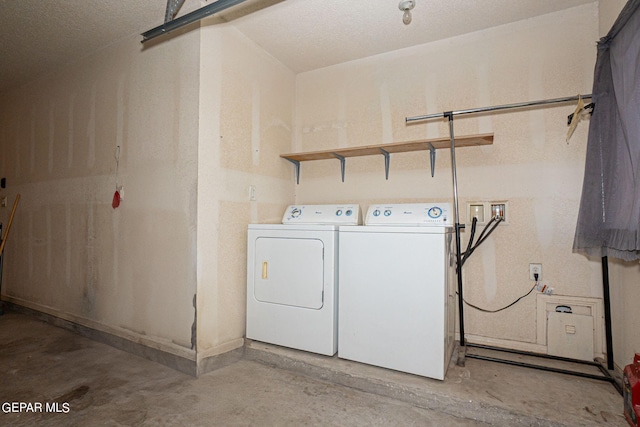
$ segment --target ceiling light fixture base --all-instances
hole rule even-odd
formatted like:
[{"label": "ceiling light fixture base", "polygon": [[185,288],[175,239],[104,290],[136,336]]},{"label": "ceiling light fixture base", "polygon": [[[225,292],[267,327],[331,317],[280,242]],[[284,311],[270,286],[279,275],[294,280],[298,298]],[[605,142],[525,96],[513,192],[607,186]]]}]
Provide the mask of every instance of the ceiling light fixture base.
[{"label": "ceiling light fixture base", "polygon": [[400,10],[404,12],[403,15],[403,23],[406,25],[410,24],[412,19],[412,16],[410,11],[415,7],[415,0],[403,0],[399,3],[398,7]]}]

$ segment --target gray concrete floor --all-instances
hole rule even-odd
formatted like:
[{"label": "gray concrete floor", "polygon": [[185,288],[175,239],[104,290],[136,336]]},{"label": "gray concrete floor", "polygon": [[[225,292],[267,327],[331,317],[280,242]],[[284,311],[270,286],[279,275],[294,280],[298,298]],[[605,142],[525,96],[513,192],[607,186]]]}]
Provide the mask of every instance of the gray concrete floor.
[{"label": "gray concrete floor", "polygon": [[[627,426],[622,414],[622,398],[610,383],[467,358],[464,368],[452,364],[443,382],[351,362],[249,341],[242,360],[196,379],[161,365],[88,339],[23,314],[7,312],[0,319],[0,415],[0,425],[25,426],[94,426],[303,426],[460,426],[483,425],[580,426]],[[43,412],[8,412],[7,402],[20,402],[43,405]],[[46,403],[58,402],[60,413],[46,412]]]}]

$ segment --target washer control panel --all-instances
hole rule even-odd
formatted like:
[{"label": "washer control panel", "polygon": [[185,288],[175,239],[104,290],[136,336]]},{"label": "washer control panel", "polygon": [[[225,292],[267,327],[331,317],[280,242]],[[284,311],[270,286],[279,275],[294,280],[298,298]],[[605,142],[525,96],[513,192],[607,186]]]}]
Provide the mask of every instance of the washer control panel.
[{"label": "washer control panel", "polygon": [[282,224],[317,224],[340,225],[358,225],[362,224],[360,208],[358,204],[344,204],[342,205],[291,205],[286,209],[282,220]]},{"label": "washer control panel", "polygon": [[418,203],[416,204],[400,204],[378,205],[371,205],[368,210],[365,220],[365,225],[387,225],[410,226],[453,226],[450,203]]}]

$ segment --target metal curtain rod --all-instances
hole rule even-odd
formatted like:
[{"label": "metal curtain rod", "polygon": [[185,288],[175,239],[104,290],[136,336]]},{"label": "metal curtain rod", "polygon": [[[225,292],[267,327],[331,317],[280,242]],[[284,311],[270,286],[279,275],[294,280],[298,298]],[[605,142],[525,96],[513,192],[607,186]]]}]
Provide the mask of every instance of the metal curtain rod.
[{"label": "metal curtain rod", "polygon": [[[164,23],[141,34],[143,38],[142,43],[150,40],[154,38],[168,33],[182,27],[224,10],[237,4],[241,3],[246,0],[217,0],[216,2],[200,8],[183,16],[177,18]],[[167,10],[169,13],[169,3]]]},{"label": "metal curtain rod", "polygon": [[440,118],[451,115],[459,115],[502,110],[549,104],[559,103],[572,101],[576,101],[581,98],[592,98],[591,94],[586,95],[581,95],[569,97],[551,99],[510,104],[462,110],[438,113],[426,115],[410,117],[405,117],[405,122],[407,123],[435,118]]}]

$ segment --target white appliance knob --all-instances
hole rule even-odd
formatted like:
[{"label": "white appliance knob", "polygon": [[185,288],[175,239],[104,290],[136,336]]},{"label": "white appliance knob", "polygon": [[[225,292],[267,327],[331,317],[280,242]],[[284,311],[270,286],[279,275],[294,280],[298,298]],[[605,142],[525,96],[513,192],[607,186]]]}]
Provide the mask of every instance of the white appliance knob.
[{"label": "white appliance knob", "polygon": [[428,210],[428,214],[430,218],[434,218],[435,219],[439,218],[442,214],[442,209],[436,206],[434,206]]}]

